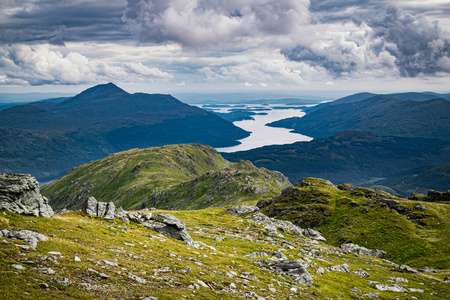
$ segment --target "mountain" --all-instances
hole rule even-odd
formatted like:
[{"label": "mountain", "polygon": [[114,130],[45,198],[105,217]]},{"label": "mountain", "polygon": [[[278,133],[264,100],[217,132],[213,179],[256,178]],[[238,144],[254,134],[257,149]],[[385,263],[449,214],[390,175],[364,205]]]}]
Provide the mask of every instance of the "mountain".
[{"label": "mountain", "polygon": [[100,158],[112,153],[138,147],[143,148],[168,144],[197,142],[218,147],[237,145],[237,140],[245,137],[250,134],[214,114],[193,106],[182,103],[170,95],[137,93],[130,94],[111,83],[93,87],[71,98],[17,106],[0,111],[0,145],[3,152],[0,158],[0,172],[29,172],[41,180],[50,179],[60,176],[75,166]]},{"label": "mountain", "polygon": [[97,161],[93,161],[73,169],[60,179],[42,187],[42,193],[49,197],[51,205],[57,209],[77,209],[82,207],[82,200],[91,195],[101,201],[112,201],[118,206],[129,208],[155,207],[169,209],[196,209],[215,206],[223,206],[244,202],[254,202],[264,197],[270,197],[278,193],[284,188],[291,185],[281,173],[256,167],[249,162],[240,161],[235,163],[231,163],[222,158],[218,152],[211,147],[198,144],[188,144],[186,145],[173,145],[144,149],[134,149],[124,152],[112,154],[105,158]]},{"label": "mountain", "polygon": [[[404,93],[400,93],[386,94],[383,96],[393,97],[399,100],[425,101],[430,100],[441,98],[450,101],[450,94],[442,94],[430,92],[424,92],[420,93],[416,92],[408,92]],[[311,113],[324,107],[329,106],[346,103],[352,103],[361,101],[377,96],[377,94],[365,92],[359,93],[351,95],[329,102],[320,104],[312,107],[308,107],[303,110],[307,113]]]},{"label": "mountain", "polygon": [[324,107],[301,118],[291,118],[278,121],[268,124],[268,126],[289,128],[293,128],[295,132],[314,137],[327,137],[344,130],[354,130],[369,131],[378,135],[392,135],[406,137],[413,137],[436,138],[450,140],[450,101],[442,99],[438,99],[423,101],[399,100],[390,96],[381,95],[372,97],[362,101],[332,105]]},{"label": "mountain", "polygon": [[[315,139],[310,142],[299,142],[288,145],[275,145],[239,152],[222,154],[227,160],[234,161],[244,159],[252,161],[256,166],[279,171],[286,175],[294,183],[300,178],[309,176],[323,178],[330,180],[336,184],[347,182],[360,186],[370,185],[379,180],[403,175],[418,168],[428,168],[450,162],[450,142],[436,139],[412,138],[389,136],[381,137],[368,132],[350,131],[345,131],[337,134],[332,137]],[[391,186],[387,179],[383,185]],[[399,190],[400,195],[406,192]]]}]

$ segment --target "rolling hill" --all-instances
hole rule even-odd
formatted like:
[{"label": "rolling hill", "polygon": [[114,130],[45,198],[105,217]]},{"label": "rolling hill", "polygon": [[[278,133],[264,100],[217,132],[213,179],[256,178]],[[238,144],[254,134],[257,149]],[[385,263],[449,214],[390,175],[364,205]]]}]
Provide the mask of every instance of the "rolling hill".
[{"label": "rolling hill", "polygon": [[105,158],[97,161],[93,161],[73,169],[60,179],[42,187],[42,193],[49,197],[51,205],[58,210],[63,208],[74,209],[81,208],[85,197],[93,196],[100,201],[112,201],[117,205],[126,208],[133,208],[154,207],[168,209],[197,209],[215,206],[223,206],[245,202],[254,202],[264,197],[270,197],[278,193],[290,184],[286,177],[277,172],[255,167],[252,163],[243,161],[231,163],[222,158],[218,152],[211,147],[198,144],[188,144],[184,145],[172,145],[143,149],[134,149],[119,153],[112,154]]}]

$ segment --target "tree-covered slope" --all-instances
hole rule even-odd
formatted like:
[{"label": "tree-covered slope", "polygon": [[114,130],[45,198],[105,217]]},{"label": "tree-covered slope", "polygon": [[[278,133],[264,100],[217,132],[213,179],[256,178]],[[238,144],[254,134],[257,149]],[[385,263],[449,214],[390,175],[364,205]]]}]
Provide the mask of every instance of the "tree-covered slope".
[{"label": "tree-covered slope", "polygon": [[332,105],[327,106],[310,113],[301,118],[291,118],[278,121],[269,124],[269,126],[291,128],[296,132],[314,137],[327,137],[344,130],[354,130],[369,131],[378,135],[389,135],[409,137],[440,138],[438,139],[450,140],[450,101],[442,99],[438,99],[423,101],[399,100],[391,96],[380,95],[372,97],[362,101]]},{"label": "tree-covered slope", "polygon": [[284,188],[290,185],[286,177],[277,172],[256,168],[249,162],[230,163],[221,157],[219,153],[211,147],[198,144],[172,145],[143,149],[134,149],[124,152],[112,154],[103,159],[91,162],[75,168],[60,179],[42,187],[42,193],[50,198],[50,203],[55,209],[70,208],[81,208],[86,197],[93,196],[100,201],[113,201],[116,205],[128,208],[152,207],[176,209],[195,209],[213,206],[223,206],[244,201],[256,201],[261,198],[277,194]]},{"label": "tree-covered slope", "polygon": [[367,132],[351,131],[345,131],[328,138],[316,139],[310,142],[299,142],[288,145],[274,145],[246,151],[231,153],[223,153],[224,157],[232,162],[242,159],[250,160],[257,166],[279,171],[287,176],[293,184],[300,178],[310,176],[328,179],[337,184],[347,182],[360,186],[368,185],[380,179],[391,178],[421,167],[427,168],[450,162],[450,142],[435,139],[390,137],[380,137]]}]

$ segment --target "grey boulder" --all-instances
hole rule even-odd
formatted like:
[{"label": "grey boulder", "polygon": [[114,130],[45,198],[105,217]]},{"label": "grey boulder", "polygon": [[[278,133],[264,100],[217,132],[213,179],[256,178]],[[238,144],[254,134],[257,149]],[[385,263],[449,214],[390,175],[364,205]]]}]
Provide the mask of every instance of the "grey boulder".
[{"label": "grey boulder", "polygon": [[259,211],[259,208],[256,206],[238,206],[234,207],[228,208],[227,209],[226,211],[230,214],[234,215],[235,216],[240,216],[252,213]]},{"label": "grey boulder", "polygon": [[310,238],[310,239],[322,241],[326,241],[326,240],[321,234],[319,231],[309,228],[308,228],[303,231],[304,235]]},{"label": "grey boulder", "polygon": [[383,257],[386,253],[385,251],[379,250],[372,250],[358,245],[356,244],[348,243],[340,246],[341,249],[354,253],[362,255],[370,256],[374,257],[379,258]]},{"label": "grey boulder", "polygon": [[28,242],[29,246],[34,249],[36,248],[37,244],[37,242],[46,241],[49,239],[44,235],[33,231],[28,230],[12,229],[3,229],[1,230],[0,231],[0,237],[11,239],[23,240],[24,241]]},{"label": "grey boulder", "polygon": [[35,178],[28,174],[14,174],[0,173],[0,210],[3,209],[19,214],[49,217],[54,217],[54,212],[48,203],[48,199],[40,194],[39,184]]},{"label": "grey boulder", "polygon": [[152,220],[148,221],[142,223],[143,226],[149,229],[153,230],[162,234],[169,237],[189,243],[192,243],[193,241],[187,230],[185,223],[179,219],[172,215],[168,214],[152,214]]}]

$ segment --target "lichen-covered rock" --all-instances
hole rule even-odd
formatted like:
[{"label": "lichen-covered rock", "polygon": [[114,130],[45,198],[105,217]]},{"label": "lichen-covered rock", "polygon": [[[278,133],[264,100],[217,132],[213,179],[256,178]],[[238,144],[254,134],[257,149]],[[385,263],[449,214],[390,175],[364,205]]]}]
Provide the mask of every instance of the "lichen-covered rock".
[{"label": "lichen-covered rock", "polygon": [[322,236],[320,232],[311,228],[308,228],[304,230],[303,234],[311,239],[315,240],[326,241],[326,239]]},{"label": "lichen-covered rock", "polygon": [[282,270],[286,274],[291,276],[293,280],[303,285],[308,286],[312,286],[313,282],[312,277],[306,269],[306,263],[302,261],[298,260],[280,260],[273,265],[274,268]]},{"label": "lichen-covered rock", "polygon": [[142,225],[149,229],[156,231],[160,233],[169,237],[189,243],[193,243],[193,240],[187,231],[186,227],[184,222],[172,215],[168,214],[154,214],[151,221],[147,221],[142,223]]},{"label": "lichen-covered rock", "polygon": [[29,246],[34,249],[36,248],[37,244],[37,242],[46,241],[49,239],[44,235],[33,231],[28,230],[12,229],[3,229],[1,230],[0,231],[0,237],[11,239],[23,240],[24,241],[28,242]]},{"label": "lichen-covered rock", "polygon": [[376,286],[375,284],[375,289],[382,291],[389,291],[398,292],[402,292],[406,293],[407,291],[406,289],[400,286],[396,285],[390,286],[383,284],[377,284]]},{"label": "lichen-covered rock", "polygon": [[358,245],[356,244],[348,243],[340,246],[341,249],[354,253],[362,255],[365,255],[374,257],[379,258],[383,257],[386,253],[386,252],[381,250],[375,249],[377,250],[368,249],[364,247]]},{"label": "lichen-covered rock", "polygon": [[104,219],[108,220],[112,220],[115,219],[115,204],[112,202],[108,202],[107,204],[106,211],[104,215]]},{"label": "lichen-covered rock", "polygon": [[98,202],[97,205],[97,216],[99,217],[103,217],[105,215],[108,203],[106,202]]},{"label": "lichen-covered rock", "polygon": [[367,272],[361,269],[359,269],[350,273],[351,274],[356,274],[360,276],[361,278],[365,278],[370,276],[371,275]]},{"label": "lichen-covered rock", "polygon": [[92,216],[97,216],[97,200],[93,197],[89,197],[86,201],[84,207],[84,211],[85,209],[86,213]]},{"label": "lichen-covered rock", "polygon": [[259,208],[256,206],[238,206],[234,207],[228,208],[227,209],[226,211],[230,214],[234,215],[235,216],[240,216],[252,213],[259,211]]},{"label": "lichen-covered rock", "polygon": [[53,210],[48,203],[48,199],[40,194],[39,184],[34,177],[28,174],[12,174],[0,173],[0,209],[4,209],[19,214],[49,217],[55,216]]},{"label": "lichen-covered rock", "polygon": [[299,236],[303,236],[302,232],[304,231],[298,226],[289,221],[283,220],[272,219],[273,224],[279,229],[283,230],[285,232],[291,232],[296,235]]}]

